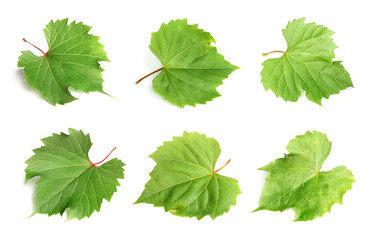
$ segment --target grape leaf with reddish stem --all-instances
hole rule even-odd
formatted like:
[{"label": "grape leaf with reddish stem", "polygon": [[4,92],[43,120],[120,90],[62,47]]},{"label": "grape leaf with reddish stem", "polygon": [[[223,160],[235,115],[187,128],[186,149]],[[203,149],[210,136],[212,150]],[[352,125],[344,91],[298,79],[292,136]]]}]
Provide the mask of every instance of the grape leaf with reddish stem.
[{"label": "grape leaf with reddish stem", "polygon": [[114,158],[99,166],[98,165],[105,161],[116,148],[111,151],[108,156],[98,163],[92,163],[88,157],[88,153],[92,145],[89,134],[85,135],[82,131],[78,131],[74,129],[69,129],[69,135],[62,133],[60,135],[56,134],[41,140],[45,145],[32,151],[36,154],[26,161],[28,165],[26,169],[26,182],[32,178],[38,176],[41,178],[36,181],[36,189],[34,195],[34,213],[41,213],[50,215],[59,214],[63,214],[67,209],[69,219],[75,218],[80,219],[88,217],[95,211],[99,211],[102,203],[102,199],[110,200],[119,185],[118,179],[123,179],[124,164],[121,160]]},{"label": "grape leaf with reddish stem", "polygon": [[158,147],[157,151],[150,155],[157,164],[154,169],[150,174],[151,178],[145,186],[144,190],[136,203],[149,203],[155,206],[163,206],[165,210],[179,216],[194,217],[200,219],[208,215],[213,219],[229,211],[230,207],[236,204],[236,196],[241,193],[237,180],[229,177],[218,174],[218,172],[228,164],[230,160],[221,168],[215,170],[215,165],[220,154],[221,149],[217,141],[212,138],[207,138],[204,134],[184,132],[183,137],[174,137],[172,141],[168,141],[164,142],[163,146]]},{"label": "grape leaf with reddish stem", "polygon": [[22,51],[22,55],[19,58],[18,67],[24,67],[25,79],[28,83],[31,89],[36,88],[40,93],[42,98],[53,105],[68,103],[77,99],[70,94],[69,86],[78,91],[82,91],[87,93],[93,91],[105,93],[102,86],[103,80],[101,73],[103,70],[100,66],[99,61],[109,61],[103,48],[103,45],[98,42],[99,37],[88,33],[92,27],[79,23],[73,22],[68,25],[68,19],[62,19],[64,20],[50,21],[45,28],[44,33],[50,50],[45,52],[29,42],[25,38],[24,40],[42,52],[43,56],[38,56],[29,51]]}]

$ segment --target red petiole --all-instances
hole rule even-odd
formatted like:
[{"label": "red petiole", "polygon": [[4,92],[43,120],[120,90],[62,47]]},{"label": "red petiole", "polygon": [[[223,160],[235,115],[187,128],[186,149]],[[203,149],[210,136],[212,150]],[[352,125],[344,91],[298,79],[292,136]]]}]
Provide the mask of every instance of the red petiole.
[{"label": "red petiole", "polygon": [[28,43],[37,49],[41,52],[42,52],[45,57],[47,53],[46,53],[38,47],[33,44],[25,39],[24,37],[22,40],[27,43]]},{"label": "red petiole", "polygon": [[110,156],[113,151],[117,149],[117,147],[114,147],[110,152],[104,159],[99,162],[95,163],[91,163],[92,166],[96,166],[102,163]]},{"label": "red petiole", "polygon": [[220,168],[214,171],[213,174],[217,173],[218,172],[228,165],[230,163],[231,159],[229,159],[225,165],[224,165]]}]

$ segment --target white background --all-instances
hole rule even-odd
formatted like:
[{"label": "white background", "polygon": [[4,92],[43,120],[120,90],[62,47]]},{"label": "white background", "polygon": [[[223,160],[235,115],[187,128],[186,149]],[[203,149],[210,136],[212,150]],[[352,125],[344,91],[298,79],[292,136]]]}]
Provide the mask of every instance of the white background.
[{"label": "white background", "polygon": [[[257,239],[372,239],[371,225],[373,195],[372,180],[372,98],[373,84],[372,73],[373,33],[370,1],[240,1],[191,1],[108,1],[17,1],[0,2],[1,49],[0,138],[1,153],[0,178],[0,239],[7,239]],[[93,144],[90,153],[91,161],[98,162],[115,146],[119,148],[112,154],[125,162],[125,177],[110,203],[104,201],[100,213],[95,212],[89,219],[66,221],[66,216],[49,216],[40,214],[27,218],[32,212],[33,182],[24,184],[25,161],[33,155],[32,149],[42,146],[40,139],[55,133],[65,132],[71,127],[90,133]],[[232,162],[220,173],[238,179],[242,192],[229,212],[213,220],[208,217],[198,221],[194,218],[177,217],[149,204],[131,205],[140,195],[154,165],[154,161],[148,157],[162,142],[181,135],[184,130],[205,133],[219,141],[222,151],[216,167],[222,166],[230,157]],[[292,209],[282,213],[266,211],[251,213],[257,207],[266,174],[256,169],[283,155],[289,141],[297,135],[303,134],[308,130],[317,130],[325,133],[334,144],[322,170],[328,170],[344,164],[353,172],[356,182],[343,198],[344,205],[335,204],[330,212],[310,222],[292,222],[294,215]],[[111,63],[103,63],[104,90],[119,99],[114,99],[99,93],[84,94],[72,92],[81,99],[63,106],[52,106],[40,98],[38,92],[30,90],[17,63],[21,50],[32,50],[35,54],[40,53],[21,40],[23,36],[46,51],[47,46],[42,30],[49,21],[68,17],[94,27],[90,33],[100,36]],[[162,66],[149,49],[151,33],[157,31],[163,22],[187,17],[188,21],[211,33],[216,40],[218,50],[227,60],[241,68],[230,75],[218,89],[222,96],[206,104],[182,109],[170,104],[153,91],[150,77],[137,86],[135,80]],[[260,53],[275,50],[286,50],[286,44],[281,31],[290,19],[306,17],[306,21],[321,24],[336,32],[333,37],[339,48],[335,51],[337,60],[341,60],[351,75],[355,87],[323,100],[323,107],[311,102],[303,96],[295,103],[285,102],[271,91],[265,92],[261,83],[261,64],[265,59]]]}]

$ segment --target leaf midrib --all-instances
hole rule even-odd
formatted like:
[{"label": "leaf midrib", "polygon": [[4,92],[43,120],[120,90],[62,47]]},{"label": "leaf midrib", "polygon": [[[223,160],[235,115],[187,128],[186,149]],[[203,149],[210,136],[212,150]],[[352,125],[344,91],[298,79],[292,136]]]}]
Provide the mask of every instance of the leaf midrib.
[{"label": "leaf midrib", "polygon": [[[40,209],[44,206],[50,202],[50,200],[54,198],[75,181],[83,174],[89,169],[91,169],[91,172],[95,169],[101,184],[105,193],[105,197],[103,198],[108,199],[108,198],[109,195],[107,193],[104,185],[101,178],[102,177],[99,172],[98,169],[100,167],[91,166],[93,165],[88,164],[89,166],[76,176],[62,188],[55,194],[41,205],[40,205],[39,209]],[[85,185],[87,186],[88,182],[90,182],[95,193],[95,199],[97,203],[97,197],[98,195],[96,194],[95,187],[91,181],[90,178],[90,174]],[[71,194],[69,198],[69,202],[71,200],[71,196],[74,194],[76,186],[75,187]],[[84,189],[82,196],[86,193],[85,190],[87,189]],[[81,201],[82,197],[81,198],[78,203],[78,205]],[[56,179],[50,179],[52,181]],[[57,206],[59,202],[58,200],[58,203],[55,205]],[[75,166],[80,166],[78,165],[72,165]],[[46,170],[50,170],[52,169],[48,169]],[[96,205],[99,206],[99,204]]]},{"label": "leaf midrib", "polygon": [[[142,198],[144,199],[139,202],[141,202],[145,199],[147,199],[153,196],[158,193],[173,187],[180,185],[184,183],[190,182],[195,180],[209,176],[213,177],[211,176],[215,175],[211,173],[212,174],[208,174],[193,178],[191,178],[185,181],[180,182],[175,184],[162,189],[151,194],[145,198]],[[180,172],[175,172],[178,173]]]},{"label": "leaf midrib", "polygon": [[[48,68],[50,72],[52,75],[54,81],[58,87],[61,93],[63,93],[66,97],[70,98],[71,96],[68,95],[60,88],[59,83],[55,77],[49,62],[48,59],[55,61],[58,64],[62,67],[62,71],[63,69],[63,67],[75,74],[78,77],[83,79],[87,81],[89,81],[87,78],[68,67],[64,64],[58,61],[51,57],[47,54],[47,55],[42,57],[42,62],[44,61],[44,57],[45,58],[48,65]],[[66,78],[65,80],[71,85],[68,78],[66,76],[65,71],[63,71],[65,76]],[[85,65],[83,65],[89,67],[91,66]],[[45,74],[43,78],[44,80],[45,78]],[[78,64],[76,63],[70,63],[73,64]],[[40,68],[38,71],[39,72]],[[76,90],[78,90],[77,88]]]},{"label": "leaf midrib", "polygon": [[[329,75],[325,73],[315,69],[315,68],[310,67],[312,66],[307,65],[307,63],[302,61],[298,58],[295,57],[290,54],[286,54],[298,61],[306,66],[308,67],[306,68],[309,68],[317,72],[322,73],[322,74],[327,76],[333,78],[337,79],[341,81],[341,79],[338,79],[338,78],[331,75]],[[333,65],[334,62],[330,63],[330,66],[334,66]]]},{"label": "leaf midrib", "polygon": [[[324,35],[320,35],[316,37],[312,37],[308,39],[300,41],[299,43],[294,46],[289,46],[291,45],[290,43],[286,52],[288,52],[292,49],[293,49],[297,48],[300,44],[307,43],[309,41],[314,40],[312,39],[324,38],[328,40],[330,39],[330,38],[333,34],[329,36],[326,34],[322,34]],[[333,43],[333,40],[329,40],[332,41]]]},{"label": "leaf midrib", "polygon": [[[55,77],[49,62],[48,59],[55,61],[55,62],[63,68],[65,68],[70,71],[78,77],[83,79],[86,81],[90,81],[82,75],[65,65],[65,64],[58,61],[54,58],[49,55],[79,55],[83,56],[96,57],[92,55],[80,54],[67,54],[48,52],[53,49],[50,49],[44,56],[40,56],[38,60],[34,60],[36,61],[41,60],[40,64],[37,71],[35,75],[36,77],[39,75],[41,66],[43,65],[44,60],[46,60],[47,66],[47,68],[51,74],[54,81],[62,94],[69,98],[71,97],[65,93],[63,89],[62,90],[59,84],[59,82]],[[36,79],[31,87],[32,89],[37,81],[36,82]],[[66,76],[65,72],[63,71],[66,78],[65,80],[68,81],[68,79]],[[82,64],[84,65],[84,66],[92,68],[91,66]],[[44,80],[45,78],[46,72],[42,78]],[[69,64],[78,64],[73,62],[72,62]]]},{"label": "leaf midrib", "polygon": [[271,204],[276,201],[278,201],[278,199],[283,197],[285,195],[291,192],[295,191],[300,187],[303,185],[304,185],[311,180],[316,176],[318,176],[323,173],[322,172],[318,173],[317,172],[305,181],[301,183],[297,186],[284,193],[277,197],[276,198],[276,199],[272,201],[265,205],[267,205],[267,206]]},{"label": "leaf midrib", "polygon": [[[191,45],[185,49],[181,51],[176,54],[175,55],[171,60],[166,63],[166,58],[163,58],[164,60],[163,64],[165,68],[178,56],[194,47],[200,44],[207,43],[209,43],[205,45],[208,47],[214,48],[208,44],[212,43],[211,42],[210,40],[206,40],[204,41],[198,42]],[[168,52],[170,47],[168,45],[167,51],[168,49],[166,57],[168,57]]]},{"label": "leaf midrib", "polygon": [[[89,166],[76,176],[63,187],[50,198],[41,205],[40,205],[39,209],[46,205],[46,204],[50,202],[49,201],[55,197],[65,189],[73,182],[85,172],[90,168],[94,166],[90,165]],[[71,195],[75,192],[75,188],[74,190]],[[55,179],[50,179],[53,180]]]},{"label": "leaf midrib", "polygon": [[[195,197],[193,201],[192,201],[188,204],[180,209],[175,209],[175,211],[180,212],[178,211],[182,211],[187,208],[197,200],[200,196],[207,188],[211,182],[211,180],[215,177],[217,184],[218,187],[217,176],[216,178],[215,174],[212,174],[211,178],[208,180],[206,184],[200,192],[201,193],[198,193],[196,197]],[[219,200],[215,201],[218,202],[218,201]],[[216,208],[215,209],[216,211]]]}]

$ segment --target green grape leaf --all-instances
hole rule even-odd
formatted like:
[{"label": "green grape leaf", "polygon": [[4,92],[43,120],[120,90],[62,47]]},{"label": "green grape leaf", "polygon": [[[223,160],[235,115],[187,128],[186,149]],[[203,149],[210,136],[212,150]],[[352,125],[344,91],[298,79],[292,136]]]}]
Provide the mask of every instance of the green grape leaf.
[{"label": "green grape leaf", "polygon": [[69,135],[64,133],[58,134],[42,139],[44,146],[33,150],[35,154],[25,162],[28,164],[26,171],[26,182],[37,176],[41,177],[36,182],[36,189],[34,195],[34,214],[39,213],[48,214],[48,216],[56,214],[63,214],[66,210],[68,214],[68,220],[73,218],[80,219],[90,216],[95,211],[99,212],[103,199],[110,200],[119,185],[118,179],[124,179],[123,170],[124,163],[120,160],[115,158],[99,166],[110,154],[102,161],[98,163],[92,163],[88,157],[88,153],[92,145],[89,134],[85,135],[82,131],[78,131],[73,129],[69,129]]},{"label": "green grape leaf", "polygon": [[335,203],[342,204],[342,198],[345,192],[352,188],[352,183],[355,181],[351,172],[344,166],[339,166],[329,171],[321,171],[321,168],[331,149],[331,144],[326,135],[316,131],[311,132],[306,132],[305,135],[300,135],[290,141],[286,148],[289,153],[282,158],[280,158],[259,169],[269,173],[260,199],[260,206],[255,211],[264,210],[283,211],[292,207],[295,212],[296,216],[294,221],[304,221],[311,220],[324,215],[326,211],[330,212],[331,206]]},{"label": "green grape leaf", "polygon": [[[41,49],[30,43],[33,46],[42,52],[43,56],[38,56],[29,51],[22,51],[22,55],[19,58],[18,67],[24,67],[25,79],[28,83],[31,89],[37,89],[40,93],[42,98],[53,105],[68,103],[77,99],[70,94],[69,87],[78,91],[82,91],[87,93],[93,91],[105,93],[102,85],[103,81],[102,74],[103,70],[100,66],[99,61],[109,61],[104,50],[104,46],[98,42],[99,37],[88,33],[92,27],[79,23],[73,22],[68,25],[68,18],[63,20],[51,21],[45,27],[44,32],[49,48],[45,53]],[[29,43],[25,38],[24,41]]]},{"label": "green grape leaf", "polygon": [[161,63],[163,67],[151,73],[137,81],[137,83],[150,75],[160,71],[160,72],[153,80],[153,87],[156,92],[164,97],[165,100],[182,108],[187,105],[196,106],[197,103],[204,104],[208,101],[220,96],[216,89],[221,84],[223,79],[227,78],[232,72],[239,68],[226,61],[222,55],[218,53],[216,48],[209,44],[215,43],[214,38],[208,32],[198,29],[197,25],[188,25],[186,19],[180,20],[173,20],[166,24],[162,24],[158,32],[152,33],[151,43],[149,47]]},{"label": "green grape leaf", "polygon": [[237,195],[241,193],[237,180],[221,175],[217,173],[229,163],[229,161],[222,167],[214,171],[216,162],[220,154],[221,149],[217,141],[212,138],[207,138],[204,134],[184,132],[183,137],[174,137],[172,141],[167,141],[149,156],[156,162],[156,166],[150,174],[151,178],[145,186],[145,188],[141,195],[135,203],[150,203],[157,207],[163,206],[165,210],[179,216],[194,217],[200,219],[208,215],[213,219],[229,211],[231,205],[235,205]]},{"label": "green grape leaf", "polygon": [[286,52],[280,51],[273,51],[268,53],[264,53],[263,56],[276,52],[280,52],[284,54],[279,58],[275,58],[269,59],[263,62],[263,69],[261,73],[262,79],[262,83],[266,91],[270,88],[275,94],[277,98],[279,96],[286,101],[296,102],[304,90],[306,95],[309,100],[321,105],[321,100],[323,97],[328,99],[330,95],[339,93],[340,91],[349,87],[353,87],[349,73],[345,70],[340,61],[333,62],[334,54],[334,49],[337,48],[331,36],[335,33],[325,27],[311,23],[304,24],[305,17],[288,23],[287,27],[282,31],[288,46]]}]

